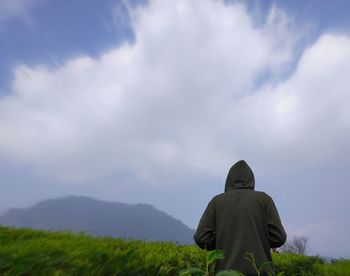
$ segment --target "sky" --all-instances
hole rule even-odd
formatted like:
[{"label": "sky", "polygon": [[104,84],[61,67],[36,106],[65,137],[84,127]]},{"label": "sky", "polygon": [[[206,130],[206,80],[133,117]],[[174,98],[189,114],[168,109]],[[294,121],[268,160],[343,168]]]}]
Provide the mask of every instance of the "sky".
[{"label": "sky", "polygon": [[148,203],[195,228],[209,200],[224,189],[225,178],[231,165],[244,158],[254,171],[257,189],[273,197],[289,237],[304,235],[309,238],[309,254],[350,258],[349,184],[350,168],[350,19],[347,15],[350,5],[349,1],[291,1],[151,0],[147,1],[95,0],[0,0],[0,213],[14,207],[28,207],[43,199],[72,195],[83,195],[105,200],[132,203]]}]

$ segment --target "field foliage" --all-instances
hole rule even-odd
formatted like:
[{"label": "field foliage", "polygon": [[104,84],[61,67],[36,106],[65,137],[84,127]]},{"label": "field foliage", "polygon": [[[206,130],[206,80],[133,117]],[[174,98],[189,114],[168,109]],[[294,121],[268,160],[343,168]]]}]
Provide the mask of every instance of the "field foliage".
[{"label": "field foliage", "polygon": [[[194,246],[187,246],[179,245],[169,242],[153,242],[117,239],[113,238],[103,238],[91,237],[84,234],[77,234],[66,232],[54,232],[0,227],[0,275],[153,275],[177,275],[190,267],[206,271],[208,253]],[[350,260],[343,260],[327,265],[320,257],[312,257],[289,254],[274,254],[273,257],[277,272],[281,275],[326,275],[343,276],[350,275]]]}]

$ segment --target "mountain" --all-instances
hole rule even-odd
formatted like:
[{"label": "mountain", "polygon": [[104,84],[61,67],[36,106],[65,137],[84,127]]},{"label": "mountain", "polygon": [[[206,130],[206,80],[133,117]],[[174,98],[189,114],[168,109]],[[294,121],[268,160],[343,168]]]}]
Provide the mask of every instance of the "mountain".
[{"label": "mountain", "polygon": [[182,244],[188,244],[193,243],[193,238],[194,230],[189,228],[179,220],[175,219],[164,212],[158,210],[151,205],[145,204],[139,204],[133,205],[117,202],[108,202],[80,196],[70,196],[61,198],[48,200],[43,201],[27,209],[10,209],[0,217],[0,224],[7,226],[22,227],[28,227],[36,229],[65,230],[71,230],[77,232],[84,231],[89,234],[99,236],[107,236],[158,241],[173,241]]}]

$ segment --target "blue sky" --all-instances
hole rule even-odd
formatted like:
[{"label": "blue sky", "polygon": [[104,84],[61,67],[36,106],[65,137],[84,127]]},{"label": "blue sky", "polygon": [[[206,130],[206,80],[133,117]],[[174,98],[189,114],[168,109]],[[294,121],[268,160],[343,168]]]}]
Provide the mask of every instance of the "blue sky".
[{"label": "blue sky", "polygon": [[105,0],[101,1],[3,0],[0,4],[0,163],[1,185],[0,212],[12,207],[25,207],[43,199],[74,194],[85,195],[102,199],[135,203],[142,202],[149,203],[184,221],[189,226],[195,228],[202,212],[211,196],[222,192],[227,171],[236,160],[245,159],[252,166],[257,180],[256,189],[265,191],[274,198],[289,235],[307,235],[310,239],[311,253],[348,257],[350,224],[345,218],[348,209],[350,149],[349,81],[347,76],[350,66],[349,1],[195,1],[127,1]]}]

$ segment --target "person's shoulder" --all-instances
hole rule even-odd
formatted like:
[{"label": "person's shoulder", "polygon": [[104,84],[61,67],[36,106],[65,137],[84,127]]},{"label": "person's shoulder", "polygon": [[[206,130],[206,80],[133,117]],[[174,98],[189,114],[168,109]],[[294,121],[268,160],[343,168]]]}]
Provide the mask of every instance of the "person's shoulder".
[{"label": "person's shoulder", "polygon": [[215,195],[210,201],[210,203],[215,204],[216,202],[220,202],[222,199],[222,198],[226,196],[226,193],[222,193]]},{"label": "person's shoulder", "polygon": [[266,193],[262,191],[255,191],[256,194],[260,197],[268,201],[273,199],[272,198],[272,197]]},{"label": "person's shoulder", "polygon": [[219,194],[218,194],[213,197],[216,198],[224,196],[226,194],[228,194],[224,192]]},{"label": "person's shoulder", "polygon": [[213,201],[217,200],[225,196],[225,193],[221,193],[216,195],[212,198],[212,202]]}]

